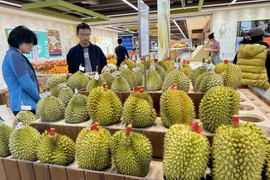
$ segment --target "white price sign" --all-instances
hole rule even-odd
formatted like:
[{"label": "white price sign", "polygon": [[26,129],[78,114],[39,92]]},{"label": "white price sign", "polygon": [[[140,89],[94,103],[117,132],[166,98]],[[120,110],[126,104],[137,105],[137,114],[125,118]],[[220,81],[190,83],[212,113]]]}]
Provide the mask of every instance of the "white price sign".
[{"label": "white price sign", "polygon": [[84,71],[85,69],[86,68],[80,65],[79,68],[80,71]]},{"label": "white price sign", "polygon": [[66,83],[62,83],[57,86],[61,87],[67,87],[67,84]]},{"label": "white price sign", "polygon": [[133,71],[136,72],[134,71],[139,71],[140,69],[140,67],[135,67],[137,68],[132,68]]},{"label": "white price sign", "polygon": [[112,73],[113,78],[114,77],[121,74],[120,73],[119,71],[116,71]]},{"label": "white price sign", "polygon": [[43,98],[50,96],[51,96],[51,94],[48,90],[48,92],[43,92],[45,93],[40,94],[40,97]]},{"label": "white price sign", "polygon": [[155,64],[151,64],[150,67],[150,69],[155,70]]},{"label": "white price sign", "polygon": [[128,67],[125,63],[124,65],[122,65],[123,70],[124,69]]},{"label": "white price sign", "polygon": [[99,79],[99,75],[98,72],[96,72],[95,77],[96,81],[97,80]]},{"label": "white price sign", "polygon": [[18,123],[15,129],[17,130],[25,128],[24,127],[24,126],[22,122],[18,122]]},{"label": "white price sign", "polygon": [[29,111],[32,110],[31,106],[21,105],[21,110],[25,111]]}]

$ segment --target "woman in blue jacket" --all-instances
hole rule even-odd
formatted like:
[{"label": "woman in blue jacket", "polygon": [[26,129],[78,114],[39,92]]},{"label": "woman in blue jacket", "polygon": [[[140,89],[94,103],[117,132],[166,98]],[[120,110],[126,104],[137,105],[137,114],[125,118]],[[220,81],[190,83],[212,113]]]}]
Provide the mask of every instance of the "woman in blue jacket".
[{"label": "woman in blue jacket", "polygon": [[12,30],[9,35],[8,39],[8,43],[10,47],[6,53],[2,66],[2,71],[4,79],[8,89],[9,95],[10,107],[14,115],[21,111],[21,105],[27,106],[31,107],[31,111],[35,114],[36,104],[40,99],[38,84],[37,78],[33,67],[27,58],[22,54],[30,54],[34,45],[37,45],[37,38],[34,32],[23,26],[18,26]]}]

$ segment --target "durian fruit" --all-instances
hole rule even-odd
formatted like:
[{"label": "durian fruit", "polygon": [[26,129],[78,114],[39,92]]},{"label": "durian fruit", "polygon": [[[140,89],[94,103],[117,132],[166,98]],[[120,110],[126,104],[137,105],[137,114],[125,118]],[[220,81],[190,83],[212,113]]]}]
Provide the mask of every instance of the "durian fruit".
[{"label": "durian fruit", "polygon": [[215,72],[222,75],[224,80],[224,86],[228,86],[234,88],[234,89],[239,88],[237,87],[241,85],[242,76],[241,74],[241,70],[239,66],[232,64],[227,61],[225,61],[222,63],[217,64],[215,68]]},{"label": "durian fruit", "polygon": [[120,67],[120,70],[125,63],[128,67],[128,68],[132,70],[132,68],[136,67],[136,63],[132,60],[128,59],[130,60],[126,60],[121,63],[119,67]]},{"label": "durian fruit", "polygon": [[67,123],[74,124],[84,122],[88,120],[89,120],[89,114],[87,106],[87,98],[85,95],[77,94],[72,97],[68,105],[65,110],[65,122]]},{"label": "durian fruit", "polygon": [[184,74],[190,78],[191,77],[192,69],[190,65],[188,64],[183,64],[183,66],[181,70]]},{"label": "durian fruit", "polygon": [[40,136],[39,132],[35,129],[29,126],[24,126],[22,129],[14,130],[12,132],[9,139],[9,148],[13,158],[21,160],[34,161],[38,160],[37,159],[37,146],[39,142],[40,138]]},{"label": "durian fruit", "polygon": [[169,127],[175,124],[189,124],[193,121],[195,120],[195,110],[193,102],[187,94],[187,93],[181,90],[167,90],[162,93],[160,100],[160,111],[161,119],[163,123],[166,127]]},{"label": "durian fruit", "polygon": [[108,89],[111,89],[111,86],[114,80],[114,78],[111,73],[107,72],[103,72],[105,73],[102,73],[100,77],[104,78],[105,81],[108,87]]},{"label": "durian fruit", "polygon": [[130,92],[130,88],[131,89],[129,84],[125,78],[121,76],[116,76],[114,79],[114,80],[111,86],[111,90],[115,92]]},{"label": "durian fruit", "polygon": [[54,75],[48,79],[46,83],[46,87],[49,87],[51,94],[52,95],[56,97],[58,97],[58,95],[60,91],[63,88],[58,85],[64,83],[68,82],[67,81],[67,79],[66,75],[61,74],[57,74],[55,75]]},{"label": "durian fruit", "polygon": [[110,146],[112,153],[112,158],[115,166],[118,173],[128,175],[142,177],[146,176],[148,173],[151,160],[152,152],[152,146],[149,140],[145,135],[133,132],[130,132],[130,130],[120,130],[113,134],[113,135],[110,141]]},{"label": "durian fruit", "polygon": [[134,71],[134,73],[136,77],[137,83],[136,82],[137,86],[141,86],[143,83],[143,73],[140,71]]},{"label": "durian fruit", "polygon": [[65,107],[67,106],[70,100],[73,96],[74,94],[72,89],[68,87],[65,87],[61,89],[58,97],[65,105]]},{"label": "durian fruit", "polygon": [[87,75],[80,71],[77,72],[71,75],[67,81],[67,86],[71,88],[72,89],[73,89],[77,88],[78,90],[81,89],[85,88],[87,85],[89,81],[89,79]]},{"label": "durian fruit", "polygon": [[95,124],[90,127],[87,127],[82,130],[81,131],[78,135],[75,146],[76,153],[76,158],[78,162],[78,167],[84,169],[94,170],[98,170],[100,171],[111,165],[111,152],[109,148],[109,143],[111,136],[109,131]]},{"label": "durian fruit", "polygon": [[141,63],[138,63],[136,67],[139,67],[141,72],[144,73],[144,66],[143,62],[139,62]]},{"label": "durian fruit", "polygon": [[[265,168],[264,167],[265,173],[265,179],[269,180],[270,178],[270,146],[268,143],[268,147],[267,150],[268,150],[267,154],[267,158]],[[262,179],[264,179],[263,177]]]},{"label": "durian fruit", "polygon": [[11,127],[10,127],[3,123],[0,123],[0,157],[6,157],[10,155],[9,145],[9,141],[10,135],[12,131]]},{"label": "durian fruit", "polygon": [[146,68],[147,70],[150,69],[150,65],[154,62],[152,59],[147,59],[146,62]]},{"label": "durian fruit", "polygon": [[90,80],[86,88],[87,91],[90,91],[95,88],[101,86],[105,83],[106,83],[105,78],[104,80],[103,76],[99,76],[98,80],[94,78]]},{"label": "durian fruit", "polygon": [[202,74],[196,79],[196,82],[194,86],[194,91],[196,92],[200,92],[205,93],[210,89],[213,87],[218,86],[223,86],[224,84],[222,76],[216,73],[212,72],[206,72]]},{"label": "durian fruit", "polygon": [[59,165],[65,166],[68,165],[74,161],[75,153],[75,144],[72,139],[64,135],[61,135],[57,133],[52,133],[53,129],[53,128],[48,132],[44,132],[41,136],[40,140],[37,147],[37,155],[38,161],[39,159],[41,163],[45,163]]},{"label": "durian fruit", "polygon": [[155,71],[160,75],[162,82],[164,81],[166,74],[166,72],[163,67],[157,64],[155,66]]},{"label": "durian fruit", "polygon": [[223,78],[224,78],[224,85],[235,89],[239,87],[241,84],[241,83],[242,78],[241,71],[240,67],[234,64],[232,64],[230,63],[225,70]]},{"label": "durian fruit", "polygon": [[227,125],[231,123],[231,119],[232,115],[237,114],[238,114],[240,103],[240,98],[239,93],[235,90],[229,87],[220,86],[216,86],[216,87],[211,88],[202,99],[199,108],[200,120],[202,121],[204,129],[205,129],[211,132],[215,132],[216,129],[221,125]]},{"label": "durian fruit", "polygon": [[13,129],[16,128],[17,124],[18,124],[18,120],[20,120],[23,124],[24,125],[28,125],[32,122],[36,120],[38,118],[30,111],[20,111],[16,116],[14,121],[13,124]]},{"label": "durian fruit", "polygon": [[49,96],[51,97],[47,97],[40,99],[41,103],[37,106],[37,110],[38,114],[43,122],[54,122],[60,120],[64,118],[65,106],[65,104],[59,99],[53,96]]},{"label": "durian fruit", "polygon": [[196,179],[200,180],[205,173],[207,166],[209,158],[210,151],[210,147],[208,139],[204,136],[198,133],[186,125],[178,124],[174,124],[176,125],[171,126],[165,135],[164,144],[163,170],[164,175],[167,180]]},{"label": "durian fruit", "polygon": [[214,179],[219,180],[230,180],[234,179],[241,180],[257,180],[261,179],[261,174],[263,166],[266,158],[268,146],[267,147],[268,142],[266,137],[263,131],[254,124],[249,122],[247,123],[233,123],[233,125],[222,125],[217,128],[213,141],[213,171]]},{"label": "durian fruit", "polygon": [[35,112],[36,118],[40,118],[41,110],[41,108],[40,107],[44,100],[44,98],[42,98],[37,102],[36,107],[36,114]]},{"label": "durian fruit", "polygon": [[137,83],[136,76],[133,72],[133,71],[128,68],[124,68],[126,69],[121,69],[120,72],[122,77],[126,79],[130,87],[130,90],[133,90],[133,87],[135,87]]},{"label": "durian fruit", "polygon": [[106,72],[108,72],[112,73],[116,71],[117,71],[117,66],[114,64],[110,63],[105,66],[103,68],[101,72],[102,74]]},{"label": "durian fruit", "polygon": [[183,91],[188,92],[190,87],[190,80],[184,73],[177,69],[174,69],[169,72],[168,73],[165,78],[162,87],[162,91],[169,89],[169,87],[175,84],[177,84],[178,88]]},{"label": "durian fruit", "polygon": [[223,73],[225,70],[228,64],[228,63],[221,62],[221,63],[216,64],[214,71],[219,74]]},{"label": "durian fruit", "polygon": [[[162,80],[160,76],[157,72],[158,71],[156,71],[152,69],[148,69],[146,72],[146,87],[147,91],[156,91],[161,90],[162,82]],[[143,80],[143,86],[145,86],[144,81],[144,77]]]},{"label": "durian fruit", "polygon": [[135,93],[130,94],[130,95],[125,102],[123,108],[123,121],[128,124],[132,123],[133,127],[148,127],[154,124],[154,123],[156,119],[156,112],[153,106],[153,101],[150,95],[146,93],[135,92]]},{"label": "durian fruit", "polygon": [[164,68],[165,71],[169,71],[173,69],[174,67],[174,62],[170,60],[160,60],[162,61],[158,61],[157,64]]},{"label": "durian fruit", "polygon": [[91,118],[94,122],[98,122],[100,125],[105,126],[113,124],[119,122],[122,114],[122,104],[119,98],[113,91],[109,89],[105,90],[101,87],[97,87],[90,92],[88,98],[88,104],[87,102],[89,114]]},{"label": "durian fruit", "polygon": [[203,66],[200,66],[198,67],[191,72],[191,76],[190,76],[193,87],[195,86],[196,79],[202,74],[206,72],[207,72],[207,68]]}]

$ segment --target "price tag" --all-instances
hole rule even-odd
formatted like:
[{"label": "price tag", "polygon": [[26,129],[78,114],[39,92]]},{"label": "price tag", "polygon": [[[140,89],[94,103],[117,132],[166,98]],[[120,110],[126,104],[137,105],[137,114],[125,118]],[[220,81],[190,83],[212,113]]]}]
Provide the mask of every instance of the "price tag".
[{"label": "price tag", "polygon": [[96,72],[95,77],[96,81],[97,80],[99,79],[99,75],[98,72]]},{"label": "price tag", "polygon": [[136,72],[134,71],[139,71],[140,69],[140,67],[135,67],[137,68],[132,68],[132,71]]},{"label": "price tag", "polygon": [[40,94],[40,97],[43,98],[50,96],[51,96],[51,94],[48,90],[48,92],[43,92],[45,93]]},{"label": "price tag", "polygon": [[114,77],[121,74],[120,73],[119,71],[116,71],[112,73],[113,78]]},{"label": "price tag", "polygon": [[87,76],[91,79],[95,78],[94,77],[94,75],[90,74]]},{"label": "price tag", "polygon": [[75,95],[76,94],[78,94],[78,89],[76,87],[74,90]]},{"label": "price tag", "polygon": [[128,67],[125,63],[124,65],[122,65],[123,70],[124,69]]},{"label": "price tag", "polygon": [[155,64],[153,62],[150,66],[150,69],[155,70]]},{"label": "price tag", "polygon": [[18,123],[15,129],[17,130],[25,128],[24,127],[24,126],[22,122],[18,122]]},{"label": "price tag", "polygon": [[80,65],[79,68],[80,71],[84,71],[85,69],[86,68]]},{"label": "price tag", "polygon": [[62,83],[57,86],[61,87],[67,87],[67,84],[66,83]]},{"label": "price tag", "polygon": [[174,63],[174,67],[177,68],[179,68],[180,64],[178,63]]},{"label": "price tag", "polygon": [[21,105],[21,110],[26,111],[28,111],[32,109],[31,106],[29,106]]},{"label": "price tag", "polygon": [[206,63],[203,63],[202,66],[207,68],[207,70],[211,69],[210,65]]}]

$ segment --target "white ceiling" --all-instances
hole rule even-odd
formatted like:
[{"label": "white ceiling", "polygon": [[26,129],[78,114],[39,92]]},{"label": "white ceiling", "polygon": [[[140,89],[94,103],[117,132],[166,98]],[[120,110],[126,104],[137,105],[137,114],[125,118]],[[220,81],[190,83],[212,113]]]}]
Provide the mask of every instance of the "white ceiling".
[{"label": "white ceiling", "polygon": [[205,16],[203,17],[198,17],[190,18],[186,19],[187,25],[188,30],[199,29],[203,29],[209,21],[211,18],[211,16]]}]

